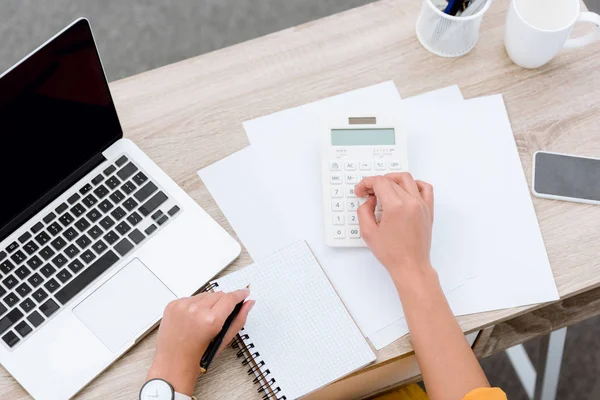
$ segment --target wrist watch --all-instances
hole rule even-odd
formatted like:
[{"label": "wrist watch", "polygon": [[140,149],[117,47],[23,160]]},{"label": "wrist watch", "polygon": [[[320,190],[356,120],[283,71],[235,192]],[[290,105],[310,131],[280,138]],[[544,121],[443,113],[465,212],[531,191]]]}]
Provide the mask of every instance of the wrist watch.
[{"label": "wrist watch", "polygon": [[195,398],[179,393],[175,392],[171,384],[166,381],[162,379],[152,379],[145,383],[140,392],[139,396],[139,400],[196,400]]}]

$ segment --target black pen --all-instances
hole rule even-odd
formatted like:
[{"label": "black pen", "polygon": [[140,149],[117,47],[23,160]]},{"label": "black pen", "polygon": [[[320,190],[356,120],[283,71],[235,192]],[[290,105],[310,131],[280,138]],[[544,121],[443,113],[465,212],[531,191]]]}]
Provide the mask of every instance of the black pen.
[{"label": "black pen", "polygon": [[[210,364],[213,360],[234,320],[239,314],[244,304],[245,300],[241,301],[243,302],[238,303],[235,307],[233,311],[226,320],[221,330],[217,336],[213,340],[210,344],[202,357],[200,364],[200,368],[202,373],[206,373]],[[249,288],[250,284],[246,287]]]}]

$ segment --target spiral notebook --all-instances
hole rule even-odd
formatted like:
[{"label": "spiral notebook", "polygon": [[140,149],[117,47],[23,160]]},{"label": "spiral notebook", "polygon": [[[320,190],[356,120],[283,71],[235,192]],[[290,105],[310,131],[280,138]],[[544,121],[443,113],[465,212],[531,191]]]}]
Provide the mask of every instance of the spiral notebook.
[{"label": "spiral notebook", "polygon": [[306,243],[302,241],[289,246],[270,256],[243,269],[230,274],[211,283],[209,289],[228,292],[251,285],[251,298],[257,301],[248,318],[244,328],[237,337],[233,347],[239,347],[238,357],[245,359],[241,362],[248,366],[248,373],[256,375],[254,381],[260,386],[259,391],[264,393],[263,399],[293,400],[306,395],[355,371],[374,361],[376,357],[337,294]]}]

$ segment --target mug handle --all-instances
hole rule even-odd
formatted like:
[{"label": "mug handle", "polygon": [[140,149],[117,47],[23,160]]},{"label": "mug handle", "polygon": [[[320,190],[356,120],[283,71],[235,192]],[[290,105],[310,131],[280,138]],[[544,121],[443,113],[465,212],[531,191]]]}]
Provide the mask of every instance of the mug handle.
[{"label": "mug handle", "polygon": [[600,40],[600,15],[592,12],[581,12],[576,22],[590,22],[596,25],[595,31],[591,33],[581,37],[567,40],[564,47],[567,48],[582,48],[590,44]]}]

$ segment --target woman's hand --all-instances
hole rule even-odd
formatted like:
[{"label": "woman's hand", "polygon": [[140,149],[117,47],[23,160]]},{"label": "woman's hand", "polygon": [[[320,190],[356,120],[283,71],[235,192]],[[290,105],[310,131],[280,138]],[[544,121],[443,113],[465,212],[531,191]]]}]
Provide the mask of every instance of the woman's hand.
[{"label": "woman's hand", "polygon": [[[146,380],[157,378],[163,379],[170,383],[177,392],[191,396],[194,392],[195,384],[200,374],[200,361],[209,344],[222,328],[225,321],[232,312],[235,306],[249,296],[250,290],[244,289],[229,293],[204,293],[188,298],[179,299],[169,303],[165,310],[159,330],[155,356]],[[248,314],[255,302],[247,301],[234,321],[223,342],[223,347],[229,343],[244,325]]]}]

